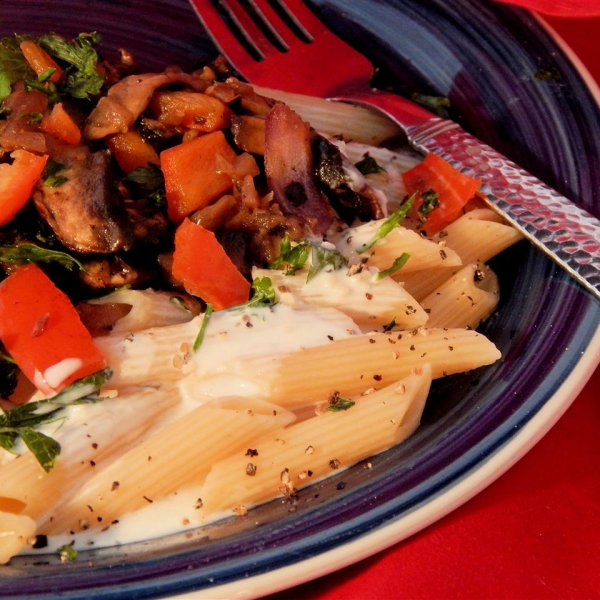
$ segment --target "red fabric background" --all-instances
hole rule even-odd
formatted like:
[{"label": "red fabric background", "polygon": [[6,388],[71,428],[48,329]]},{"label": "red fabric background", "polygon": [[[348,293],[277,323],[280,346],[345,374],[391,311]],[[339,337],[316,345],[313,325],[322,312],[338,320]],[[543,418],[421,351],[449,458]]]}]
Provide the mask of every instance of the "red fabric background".
[{"label": "red fabric background", "polygon": [[[376,556],[320,579],[272,596],[268,600],[390,600],[394,599],[413,600],[450,599],[475,600],[569,600],[600,599],[600,369],[597,369],[585,388],[555,427],[517,464],[479,495],[446,517],[409,539]],[[576,19],[548,18],[549,22],[576,52],[595,78],[600,83],[600,18]]]}]

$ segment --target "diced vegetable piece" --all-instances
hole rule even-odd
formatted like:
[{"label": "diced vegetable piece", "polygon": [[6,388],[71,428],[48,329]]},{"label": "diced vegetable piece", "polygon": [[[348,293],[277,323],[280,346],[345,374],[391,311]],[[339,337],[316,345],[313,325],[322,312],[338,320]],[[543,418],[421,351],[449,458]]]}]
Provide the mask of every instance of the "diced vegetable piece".
[{"label": "diced vegetable piece", "polygon": [[231,128],[236,146],[242,150],[256,154],[264,155],[265,139],[265,119],[250,115],[234,116],[232,120]]},{"label": "diced vegetable piece", "polygon": [[29,380],[46,395],[52,395],[76,380],[94,373],[106,367],[106,361],[92,339],[91,335],[82,323],[77,312],[66,295],[56,287],[40,268],[29,263],[15,271],[0,284],[0,338],[7,350]]},{"label": "diced vegetable piece", "polygon": [[14,160],[12,164],[0,163],[0,225],[7,224],[26,203],[30,197],[34,186],[40,177],[46,164],[48,157],[36,155],[24,150],[16,150],[10,155]]},{"label": "diced vegetable piece", "polygon": [[200,297],[206,302],[212,304],[215,310],[219,310],[247,302],[249,297],[250,289],[250,284],[243,276],[231,260],[212,232],[186,218],[178,228],[175,235],[175,251],[173,257],[172,273],[174,278],[183,283],[184,287],[188,293]]},{"label": "diced vegetable piece", "polygon": [[141,134],[135,129],[131,129],[126,132],[113,135],[106,138],[106,142],[108,147],[114,155],[117,162],[123,171],[128,174],[140,167],[148,168],[149,162],[158,165],[160,161],[158,154],[152,145],[142,138]]},{"label": "diced vegetable piece", "polygon": [[190,213],[207,205],[232,188],[232,180],[230,164],[235,160],[236,155],[220,130],[199,137],[191,141],[173,147],[162,152],[160,156],[160,163],[165,179],[168,215],[172,221],[179,222]]},{"label": "diced vegetable piece", "polygon": [[199,92],[179,91],[160,91],[155,93],[149,106],[150,114],[164,124],[170,126],[181,126],[207,133],[229,127],[231,119],[231,110],[219,99]]},{"label": "diced vegetable piece", "polygon": [[59,81],[62,74],[62,70],[59,66],[46,51],[41,48],[36,42],[29,40],[20,43],[20,48],[27,62],[39,77],[49,69],[54,69],[54,73],[49,78],[49,80],[55,83]]},{"label": "diced vegetable piece", "polygon": [[63,103],[56,103],[53,107],[51,112],[42,119],[40,126],[41,130],[51,135],[57,139],[68,144],[75,145],[80,143],[81,139],[81,132],[79,128],[64,108]]},{"label": "diced vegetable piece", "polygon": [[442,158],[435,154],[429,153],[422,162],[403,174],[403,179],[407,193],[411,195],[416,192],[420,192],[415,202],[414,208],[418,211],[423,203],[423,195],[431,190],[437,194],[437,206],[427,213],[424,224],[424,228],[428,235],[432,235],[457,218],[465,205],[474,195],[480,186],[480,182],[473,178],[460,172]]}]

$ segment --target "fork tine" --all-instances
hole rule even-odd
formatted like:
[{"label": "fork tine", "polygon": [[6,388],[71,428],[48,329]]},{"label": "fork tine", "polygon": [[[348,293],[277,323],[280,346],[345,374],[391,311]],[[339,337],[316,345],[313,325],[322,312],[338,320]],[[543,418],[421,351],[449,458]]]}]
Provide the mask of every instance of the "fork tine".
[{"label": "fork tine", "polygon": [[223,19],[221,15],[210,0],[194,0],[193,5],[197,15],[221,52],[226,55],[233,64],[238,62],[243,63],[253,62],[255,59],[245,46],[240,42]]},{"label": "fork tine", "polygon": [[[281,0],[276,0],[272,3],[268,0],[251,0],[252,3],[263,18],[265,22],[268,22],[271,30],[277,33],[282,40],[288,50],[299,44],[306,44],[313,42],[313,37],[299,22],[290,12],[287,6],[285,6]],[[278,12],[272,6],[273,3],[277,4],[282,12],[286,14],[288,22],[286,22]],[[295,28],[295,32],[292,28]]]},{"label": "fork tine", "polygon": [[[246,3],[251,7],[247,9],[237,0],[220,0],[221,5],[225,8],[236,24],[248,42],[257,52],[263,60],[267,59],[271,55],[277,54],[282,50],[287,49],[287,45],[278,33],[260,13],[252,0]],[[260,28],[250,14],[248,10],[253,10],[256,17],[262,20],[264,27],[268,28],[270,33],[279,45],[281,50],[276,47]]]},{"label": "fork tine", "polygon": [[283,10],[285,10],[290,19],[296,23],[299,28],[304,30],[310,37],[315,38],[322,34],[331,32],[325,25],[314,13],[303,0],[276,0]]}]

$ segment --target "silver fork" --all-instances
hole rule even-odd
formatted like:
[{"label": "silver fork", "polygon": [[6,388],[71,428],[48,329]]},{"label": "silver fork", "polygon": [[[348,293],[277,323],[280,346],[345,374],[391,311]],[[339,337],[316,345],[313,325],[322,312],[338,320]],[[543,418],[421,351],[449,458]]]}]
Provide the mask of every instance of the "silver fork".
[{"label": "silver fork", "polygon": [[422,153],[433,152],[443,157],[461,171],[482,181],[482,190],[491,206],[533,243],[600,300],[600,221],[548,186],[466,132],[452,121],[437,117],[406,99],[396,95],[371,89],[370,82],[373,75],[373,67],[369,60],[331,32],[302,0],[190,0],[202,22],[221,51],[237,71],[252,84],[292,92],[372,106],[384,113],[398,124],[413,147]]}]

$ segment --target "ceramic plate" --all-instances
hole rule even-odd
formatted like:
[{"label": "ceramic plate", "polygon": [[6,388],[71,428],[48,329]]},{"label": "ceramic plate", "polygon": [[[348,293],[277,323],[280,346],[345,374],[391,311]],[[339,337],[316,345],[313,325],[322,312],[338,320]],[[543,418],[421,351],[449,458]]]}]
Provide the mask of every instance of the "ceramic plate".
[{"label": "ceramic plate", "polygon": [[[600,306],[539,252],[523,241],[494,263],[504,292],[498,311],[482,329],[502,350],[503,359],[491,367],[436,382],[420,429],[408,442],[373,459],[370,470],[360,464],[303,493],[294,511],[278,500],[247,515],[193,533],[132,545],[81,553],[77,561],[63,565],[53,556],[18,557],[0,571],[0,598],[74,598],[249,597],[280,590],[349,564],[410,535],[462,503],[502,473],[539,439],[566,409],[598,362],[600,351]],[[380,85],[391,85],[403,93],[417,92],[449,97],[454,115],[467,129],[592,212],[600,211],[600,111],[593,95],[564,50],[535,18],[523,11],[479,0],[352,0],[320,0],[314,5],[329,25],[376,62]],[[123,46],[133,51],[142,66],[158,70],[171,63],[190,67],[193,59],[213,56],[214,51],[186,0],[2,0],[0,7],[0,34],[56,32],[71,35],[94,29],[102,33],[107,51]]]}]

